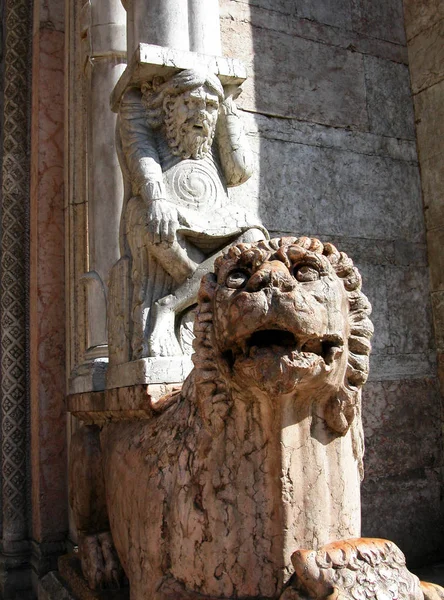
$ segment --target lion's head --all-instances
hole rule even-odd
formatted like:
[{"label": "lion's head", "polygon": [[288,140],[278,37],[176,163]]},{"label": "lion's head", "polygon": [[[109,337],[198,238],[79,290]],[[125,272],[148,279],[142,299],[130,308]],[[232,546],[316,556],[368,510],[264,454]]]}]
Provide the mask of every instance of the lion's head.
[{"label": "lion's head", "polygon": [[275,397],[292,393],[301,401],[310,397],[322,406],[322,414],[329,428],[340,435],[345,435],[360,407],[360,391],[368,376],[370,345],[373,327],[369,318],[371,306],[361,291],[361,278],[352,261],[331,244],[322,244],[319,240],[302,237],[277,239],[233,246],[215,262],[215,272],[207,275],[201,284],[195,330],[195,356],[197,395],[206,416],[214,425],[221,424],[230,404],[230,387],[254,387]]}]

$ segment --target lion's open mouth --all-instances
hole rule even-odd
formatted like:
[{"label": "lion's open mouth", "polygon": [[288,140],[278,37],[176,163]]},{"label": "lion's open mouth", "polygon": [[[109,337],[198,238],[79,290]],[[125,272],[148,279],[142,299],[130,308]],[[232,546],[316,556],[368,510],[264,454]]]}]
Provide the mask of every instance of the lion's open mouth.
[{"label": "lion's open mouth", "polygon": [[224,355],[231,368],[238,358],[253,358],[257,353],[270,352],[274,352],[277,356],[290,355],[294,359],[298,356],[316,355],[322,358],[327,365],[331,364],[339,348],[343,347],[343,341],[340,336],[332,335],[321,338],[302,339],[298,339],[291,331],[279,329],[266,329],[256,331],[249,337],[242,340],[234,351],[229,349]]}]

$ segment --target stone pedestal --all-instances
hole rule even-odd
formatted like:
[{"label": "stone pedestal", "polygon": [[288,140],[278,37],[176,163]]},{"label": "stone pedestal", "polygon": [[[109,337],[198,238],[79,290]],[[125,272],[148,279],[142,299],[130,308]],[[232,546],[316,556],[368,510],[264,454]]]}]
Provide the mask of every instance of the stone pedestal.
[{"label": "stone pedestal", "polygon": [[109,389],[99,392],[91,392],[69,395],[67,406],[69,412],[83,422],[89,424],[100,424],[111,422],[131,420],[148,419],[155,414],[161,412],[169,405],[175,402],[182,386],[182,383],[168,384],[145,384]]}]

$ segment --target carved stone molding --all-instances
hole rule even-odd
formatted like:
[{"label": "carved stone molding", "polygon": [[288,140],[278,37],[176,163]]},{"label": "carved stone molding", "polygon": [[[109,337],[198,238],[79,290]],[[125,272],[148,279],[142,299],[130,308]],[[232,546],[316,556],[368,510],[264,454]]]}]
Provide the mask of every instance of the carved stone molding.
[{"label": "carved stone molding", "polygon": [[29,184],[29,85],[32,4],[29,0],[7,0],[5,6],[6,35],[4,60],[5,64],[4,76],[5,82],[4,93],[2,191],[1,242],[0,317],[1,362],[2,470],[2,487],[3,545],[25,539],[27,535],[27,518],[26,514],[28,493],[27,476],[27,427],[28,401],[27,359],[28,228]]},{"label": "carved stone molding", "polygon": [[3,59],[4,63],[2,166],[1,230],[0,323],[1,363],[1,509],[2,528],[0,564],[0,595],[4,598],[12,598],[20,590],[24,599],[31,583],[29,559],[28,524],[29,492],[28,447],[29,416],[28,363],[28,290],[29,236],[30,132],[30,87],[32,2],[28,0],[6,0],[3,6],[5,35]]}]

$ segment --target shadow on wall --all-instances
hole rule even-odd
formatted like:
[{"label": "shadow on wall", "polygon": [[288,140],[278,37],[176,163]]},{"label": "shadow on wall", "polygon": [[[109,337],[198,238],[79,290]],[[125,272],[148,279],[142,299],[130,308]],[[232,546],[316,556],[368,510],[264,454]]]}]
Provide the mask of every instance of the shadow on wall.
[{"label": "shadow on wall", "polygon": [[251,181],[233,194],[253,209],[259,197],[259,214],[272,235],[291,234],[315,236],[335,243],[340,250],[348,252],[363,274],[364,290],[373,304],[376,330],[373,346],[371,379],[364,390],[364,421],[366,428],[366,476],[362,489],[363,535],[390,538],[402,548],[412,565],[437,560],[443,547],[440,468],[442,464],[440,414],[428,291],[429,287],[423,215],[404,29],[402,0],[250,0],[249,4],[234,0],[221,0],[222,24],[227,54],[239,57],[247,64],[250,74],[240,101],[259,168]]}]

